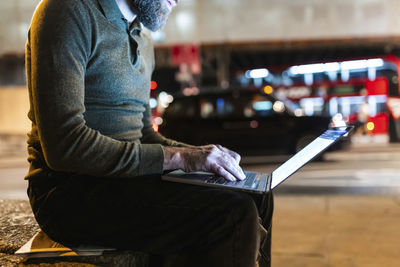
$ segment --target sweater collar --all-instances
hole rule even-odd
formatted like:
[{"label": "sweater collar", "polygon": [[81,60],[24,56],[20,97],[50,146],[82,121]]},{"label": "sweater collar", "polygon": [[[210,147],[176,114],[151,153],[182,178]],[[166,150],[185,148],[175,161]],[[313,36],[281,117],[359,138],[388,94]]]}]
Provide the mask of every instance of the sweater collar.
[{"label": "sweater collar", "polygon": [[129,3],[133,0],[115,0],[121,12],[129,23],[132,23],[136,17],[137,15],[133,12],[132,7]]},{"label": "sweater collar", "polygon": [[126,30],[126,20],[120,10],[115,0],[98,0],[99,3],[102,9],[105,16],[109,21],[123,30]]},{"label": "sweater collar", "polygon": [[[123,30],[126,30],[127,24],[128,23],[126,19],[123,15],[118,6],[115,0],[98,0],[99,3],[102,9],[104,14],[109,21]],[[135,32],[139,35],[142,30],[142,26],[137,17],[136,17],[129,27],[130,33]]]}]

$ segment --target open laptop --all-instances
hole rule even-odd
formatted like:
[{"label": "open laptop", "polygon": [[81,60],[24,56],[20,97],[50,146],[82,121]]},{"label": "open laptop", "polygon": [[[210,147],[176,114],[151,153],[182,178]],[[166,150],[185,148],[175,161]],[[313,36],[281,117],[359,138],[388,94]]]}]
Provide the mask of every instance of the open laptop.
[{"label": "open laptop", "polygon": [[162,180],[203,186],[227,188],[227,189],[238,190],[253,193],[264,194],[275,188],[303,166],[321,153],[350,131],[353,127],[339,127],[326,130],[326,131],[297,153],[281,165],[270,174],[250,171],[244,171],[246,178],[241,181],[228,181],[224,178],[213,173],[201,172],[194,172],[186,173],[181,170],[178,170],[162,175]]}]

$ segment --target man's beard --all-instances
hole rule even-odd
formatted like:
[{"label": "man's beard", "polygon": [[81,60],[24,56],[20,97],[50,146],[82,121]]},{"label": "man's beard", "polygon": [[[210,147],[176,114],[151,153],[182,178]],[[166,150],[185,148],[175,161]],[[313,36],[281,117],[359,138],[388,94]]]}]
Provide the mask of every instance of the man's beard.
[{"label": "man's beard", "polygon": [[131,0],[137,16],[139,20],[145,27],[154,32],[162,28],[165,24],[169,15],[170,11],[166,4],[165,0]]}]

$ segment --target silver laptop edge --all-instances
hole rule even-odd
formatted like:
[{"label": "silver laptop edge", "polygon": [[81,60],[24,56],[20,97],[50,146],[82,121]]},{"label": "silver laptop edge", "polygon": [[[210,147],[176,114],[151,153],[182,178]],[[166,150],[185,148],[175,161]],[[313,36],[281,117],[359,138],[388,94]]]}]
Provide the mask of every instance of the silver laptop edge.
[{"label": "silver laptop edge", "polygon": [[222,186],[227,189],[242,189],[248,192],[256,193],[261,194],[267,191],[267,188],[269,188],[269,184],[270,179],[268,178],[268,174],[263,173],[259,172],[249,171],[245,171],[244,170],[245,174],[250,173],[257,173],[257,178],[260,182],[257,187],[253,188],[245,188],[240,185],[245,183],[244,181],[230,182],[226,181],[224,184],[220,184],[208,183],[204,181],[216,175],[212,173],[198,171],[194,172],[186,173],[181,170],[176,170],[174,171],[162,176],[162,179],[166,181],[182,183],[194,185],[198,185],[210,187],[220,187]]},{"label": "silver laptop edge", "polygon": [[277,186],[310,161],[315,157],[325,150],[343,136],[343,135],[347,134],[352,127],[344,127],[336,129],[330,129],[326,131],[298,152],[285,162],[272,172],[271,177],[271,190]]}]

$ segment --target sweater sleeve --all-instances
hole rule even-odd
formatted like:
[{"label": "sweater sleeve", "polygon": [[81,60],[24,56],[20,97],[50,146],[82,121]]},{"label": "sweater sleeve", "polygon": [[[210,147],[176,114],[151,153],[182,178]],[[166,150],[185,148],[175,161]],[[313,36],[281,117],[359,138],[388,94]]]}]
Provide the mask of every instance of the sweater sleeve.
[{"label": "sweater sleeve", "polygon": [[37,9],[33,18],[28,39],[27,50],[27,74],[33,118],[33,127],[36,127],[44,158],[48,167],[56,171],[72,172],[82,174],[97,176],[130,177],[141,175],[162,173],[162,169],[164,157],[162,146],[158,144],[141,144],[137,142],[122,142],[103,135],[99,132],[87,126],[84,118],[85,70],[87,65],[90,61],[92,40],[91,27],[88,13],[82,6],[85,1],[58,1],[44,0]]}]

